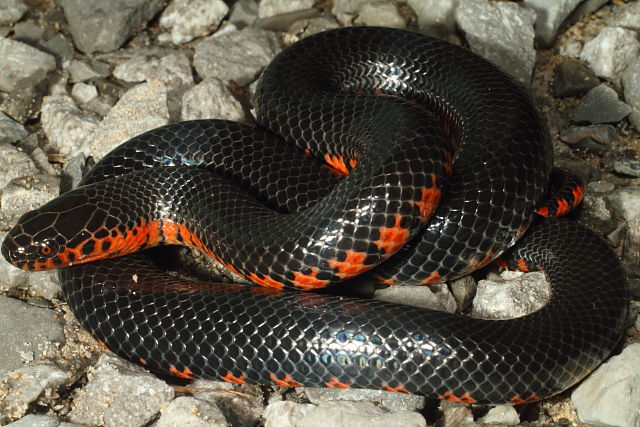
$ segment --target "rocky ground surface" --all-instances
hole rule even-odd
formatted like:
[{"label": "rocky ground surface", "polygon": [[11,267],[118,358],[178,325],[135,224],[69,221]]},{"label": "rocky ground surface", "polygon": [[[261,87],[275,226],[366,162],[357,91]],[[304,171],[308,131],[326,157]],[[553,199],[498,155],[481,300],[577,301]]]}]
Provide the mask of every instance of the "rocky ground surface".
[{"label": "rocky ground surface", "polygon": [[[264,388],[203,381],[180,385],[170,383],[111,355],[81,329],[62,300],[56,274],[49,272],[27,273],[14,268],[0,258],[0,423],[25,426],[88,425],[235,425],[300,426],[333,425],[464,426],[483,425],[640,425],[640,319],[640,94],[640,2],[617,0],[525,0],[518,3],[482,0],[318,0],[243,0],[225,3],[219,0],[56,0],[0,0],[0,239],[22,213],[45,202],[76,184],[86,169],[90,155],[96,159],[133,135],[177,120],[217,118],[251,122],[250,99],[257,76],[279,50],[300,38],[325,29],[351,25],[378,25],[419,30],[464,45],[502,66],[528,87],[546,115],[553,138],[557,164],[579,173],[587,184],[585,202],[576,217],[607,237],[619,254],[630,277],[632,317],[625,343],[593,374],[575,388],[551,399],[530,405],[489,407],[464,405],[387,392],[306,388],[294,389]],[[544,302],[546,285],[543,274],[509,275],[504,278],[491,274],[486,280],[467,279],[433,289],[397,287],[379,291],[375,297],[445,310],[471,312],[477,316],[517,315],[522,300],[531,301],[532,308]]]}]

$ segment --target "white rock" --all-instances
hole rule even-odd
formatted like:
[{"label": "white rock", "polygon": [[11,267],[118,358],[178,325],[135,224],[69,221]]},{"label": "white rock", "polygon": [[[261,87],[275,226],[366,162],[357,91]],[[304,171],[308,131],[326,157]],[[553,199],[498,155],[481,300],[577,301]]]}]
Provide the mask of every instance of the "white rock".
[{"label": "white rock", "polygon": [[162,415],[154,425],[156,427],[189,426],[198,427],[214,426],[226,427],[228,424],[222,412],[215,403],[189,396],[180,396],[170,402],[168,406],[162,411]]},{"label": "white rock", "polygon": [[167,88],[161,81],[154,79],[146,83],[141,84],[128,90],[94,131],[93,137],[83,150],[86,155],[92,155],[98,159],[123,142],[148,130],[162,126],[169,122],[169,116],[167,104]]},{"label": "white rock", "polygon": [[160,26],[171,29],[171,41],[175,44],[181,44],[209,34],[217,28],[222,20],[227,14],[229,10],[228,6],[221,0],[174,0],[165,10],[160,19]]},{"label": "white rock", "polygon": [[382,26],[396,28],[406,28],[406,21],[400,13],[395,4],[382,0],[376,0],[365,4],[361,9],[355,21],[355,24],[377,26]]},{"label": "white rock", "polygon": [[53,56],[24,43],[2,37],[0,37],[0,72],[0,90],[10,92],[20,86],[25,85],[30,86],[32,81],[41,80],[46,73],[55,69],[56,63]]},{"label": "white rock", "polygon": [[512,405],[505,404],[496,406],[490,409],[485,416],[480,419],[479,422],[487,424],[494,423],[501,425],[505,425],[509,426],[513,425],[517,425],[520,421],[518,413]]},{"label": "white rock", "polygon": [[619,355],[613,357],[597,369],[573,391],[571,398],[576,408],[580,421],[593,427],[627,427],[640,425],[640,363],[640,343],[628,345]]},{"label": "white rock", "polygon": [[440,311],[455,312],[457,305],[455,299],[446,285],[433,285],[431,286],[391,286],[385,289],[376,290],[374,298],[380,300],[419,307],[427,308]]},{"label": "white rock", "polygon": [[208,78],[185,92],[182,99],[182,103],[181,120],[187,120],[204,119],[208,118],[223,119],[241,122],[245,122],[245,115],[241,103],[235,99],[223,82],[215,78]]},{"label": "white rock", "polygon": [[0,25],[9,25],[14,23],[18,21],[28,9],[26,4],[21,0],[2,0],[0,3]]},{"label": "white rock", "polygon": [[278,401],[270,404],[266,406],[262,415],[265,420],[265,427],[295,427],[298,425],[298,421],[302,418],[315,407],[315,405],[298,403],[290,401]]},{"label": "white rock", "polygon": [[[472,305],[472,317],[492,319],[507,319],[521,316],[538,310],[549,300],[550,292],[544,273],[540,272],[532,272],[520,276],[508,281],[500,280],[480,280],[478,284],[477,293]],[[513,275],[515,272],[506,272],[507,275]]]},{"label": "white rock", "polygon": [[80,104],[87,103],[98,96],[97,88],[93,85],[80,82],[73,85],[71,92],[71,95],[74,100]]},{"label": "white rock", "polygon": [[161,81],[169,87],[173,88],[193,84],[193,78],[189,59],[183,52],[176,52],[163,56],[160,58],[144,54],[135,55],[125,62],[115,67],[113,71],[113,76],[121,80],[128,82],[141,82],[156,79]]},{"label": "white rock", "polygon": [[92,116],[81,111],[69,96],[63,95],[45,96],[42,104],[41,123],[46,136],[50,144],[56,147],[60,153],[66,156],[70,156],[80,150],[93,136],[99,121],[96,117]]},{"label": "white rock", "polygon": [[637,35],[634,31],[619,27],[605,27],[596,37],[585,44],[580,55],[580,59],[587,61],[594,72],[600,77],[613,82],[618,83],[622,73],[629,64],[640,55],[640,42]]},{"label": "white rock", "polygon": [[290,12],[311,8],[314,4],[314,0],[263,0],[259,2],[258,16],[261,18],[269,17],[279,15]]}]

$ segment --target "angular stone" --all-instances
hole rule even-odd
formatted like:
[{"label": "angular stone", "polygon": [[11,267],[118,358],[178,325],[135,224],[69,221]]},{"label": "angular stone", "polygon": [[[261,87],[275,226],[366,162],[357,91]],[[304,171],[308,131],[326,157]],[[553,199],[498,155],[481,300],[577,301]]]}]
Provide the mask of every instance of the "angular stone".
[{"label": "angular stone", "polygon": [[10,92],[16,89],[33,86],[44,79],[47,73],[54,70],[56,65],[55,58],[51,55],[41,51],[26,44],[5,38],[0,37],[0,62],[2,65],[0,68],[0,90]]},{"label": "angular stone", "polygon": [[221,21],[227,14],[229,10],[228,6],[221,0],[174,0],[165,10],[160,19],[160,26],[171,29],[171,41],[175,44],[179,44],[187,42],[199,37],[205,36],[217,29]]},{"label": "angular stone", "polygon": [[571,120],[577,123],[590,123],[594,124],[605,123],[616,123],[620,121],[630,114],[632,110],[630,106],[619,100],[618,95],[615,90],[612,89],[605,84],[602,84],[592,89],[591,89],[583,99],[570,113]]},{"label": "angular stone", "polygon": [[585,44],[580,55],[580,59],[587,61],[592,69],[599,77],[613,82],[619,84],[622,71],[634,60],[640,56],[640,40],[638,40],[638,35],[634,31],[619,27],[605,27],[596,37]]},{"label": "angular stone", "polygon": [[576,97],[583,96],[591,89],[599,84],[599,80],[593,72],[578,61],[567,59],[559,63],[554,69],[553,96],[558,97]]}]

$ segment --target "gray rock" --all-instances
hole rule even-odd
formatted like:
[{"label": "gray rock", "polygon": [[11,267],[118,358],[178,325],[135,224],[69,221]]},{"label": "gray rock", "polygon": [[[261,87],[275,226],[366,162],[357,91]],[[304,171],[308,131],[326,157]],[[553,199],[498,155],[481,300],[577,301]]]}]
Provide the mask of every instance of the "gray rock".
[{"label": "gray rock", "polygon": [[265,420],[265,427],[295,427],[298,425],[298,421],[315,408],[315,405],[310,404],[298,403],[290,401],[279,401],[267,405],[262,415]]},{"label": "gray rock", "polygon": [[[19,287],[24,287],[28,286],[30,272],[16,268],[11,264],[2,256],[0,256],[0,275],[3,279],[0,283],[0,291],[5,292],[12,288]],[[4,240],[7,232],[0,232],[0,240]],[[0,361],[2,358],[0,355]],[[0,370],[2,370],[1,365]]]},{"label": "gray rock", "polygon": [[27,154],[10,144],[0,143],[0,158],[4,160],[0,164],[0,190],[4,187],[12,180],[19,177],[32,175],[37,173],[37,169],[32,161]]},{"label": "gray rock", "polygon": [[58,347],[64,343],[64,337],[63,328],[59,313],[53,310],[33,306],[18,300],[4,296],[0,296],[0,322],[3,326],[0,330],[0,341],[4,344],[0,348],[0,372],[6,372],[12,370],[23,368],[24,361],[39,360],[52,357],[58,355]]},{"label": "gray rock", "polygon": [[8,425],[15,427],[82,427],[78,424],[70,423],[62,421],[58,418],[52,417],[52,416],[32,414],[28,414],[17,421],[16,421]]},{"label": "gray rock", "polygon": [[322,402],[299,419],[296,425],[300,427],[308,427],[324,425],[343,425],[353,427],[370,427],[379,426],[392,427],[397,426],[399,427],[426,426],[426,420],[419,414],[415,412],[403,411],[388,412],[370,402],[329,401]]},{"label": "gray rock", "polygon": [[136,54],[125,62],[115,67],[113,71],[113,76],[121,80],[128,82],[141,82],[156,79],[162,81],[167,87],[176,88],[185,85],[193,85],[193,77],[189,59],[184,52],[174,52],[160,57],[144,54]]},{"label": "gray rock", "polygon": [[619,100],[618,95],[615,90],[609,87],[605,84],[603,84],[591,89],[578,105],[571,110],[570,117],[573,122],[597,124],[602,123],[616,123],[620,121],[630,114],[632,110],[630,106]]},{"label": "gray rock", "polygon": [[534,30],[535,12],[521,7],[513,3],[505,2],[489,2],[485,0],[467,0],[460,3],[455,12],[455,17],[459,28],[465,35],[472,50],[497,64],[513,76],[526,87],[530,86],[535,57],[534,40]]},{"label": "gray rock", "polygon": [[13,221],[17,220],[19,216],[44,204],[59,194],[60,177],[42,174],[32,176],[16,178],[4,187],[0,199],[0,204],[3,214],[9,219]]},{"label": "gray rock", "polygon": [[55,298],[59,298],[61,294],[61,286],[58,277],[58,272],[55,270],[48,270],[44,271],[36,271],[28,272],[27,279],[27,284],[33,292],[40,294],[49,301]]},{"label": "gray rock", "polygon": [[[294,25],[301,20],[306,20],[313,18],[320,17],[321,13],[320,9],[309,8],[278,15],[257,19],[254,23],[254,27],[275,31],[287,31],[291,34],[295,34],[296,28]],[[288,37],[285,34],[285,39]]]},{"label": "gray rock", "polygon": [[71,92],[71,96],[76,103],[81,104],[85,104],[89,102],[98,96],[98,92],[97,88],[93,85],[80,82],[73,85]]},{"label": "gray rock", "polygon": [[246,122],[244,111],[242,105],[231,93],[224,83],[218,79],[214,78],[208,78],[185,92],[182,98],[182,103],[181,120],[190,120],[212,118],[223,119],[240,122]]},{"label": "gray rock", "polygon": [[303,38],[307,36],[331,29],[338,28],[339,26],[338,22],[332,17],[319,16],[314,18],[298,20],[288,28],[288,33],[296,35],[300,38]]},{"label": "gray rock", "polygon": [[591,89],[599,84],[600,82],[595,73],[578,61],[567,59],[559,63],[554,69],[553,96],[558,97],[577,97],[585,95]]},{"label": "gray rock", "polygon": [[624,98],[627,104],[628,104],[634,109],[628,117],[630,122],[639,133],[640,131],[640,59],[636,58],[625,69],[621,76],[621,81],[624,93]]},{"label": "gray rock", "polygon": [[160,19],[160,25],[164,28],[170,29],[170,35],[171,41],[175,44],[179,44],[187,42],[199,37],[205,36],[217,29],[223,19],[227,14],[229,10],[228,6],[221,0],[174,0],[164,11]]},{"label": "gray rock", "polygon": [[450,284],[451,291],[455,299],[457,306],[456,312],[460,313],[466,311],[469,307],[476,293],[477,283],[471,275],[470,275],[451,281]]},{"label": "gray rock", "polygon": [[633,157],[623,157],[614,161],[614,170],[619,173],[635,177],[640,177],[640,159]]},{"label": "gray rock", "polygon": [[73,402],[73,408],[69,415],[70,421],[82,424],[112,426],[135,425],[142,425],[151,421],[159,411],[173,399],[174,395],[173,388],[143,369],[113,355],[106,353],[101,355],[98,361],[89,371],[89,382],[82,388]]},{"label": "gray rock", "polygon": [[39,113],[43,96],[45,95],[47,88],[47,82],[45,74],[41,74],[42,79],[34,86],[23,88],[18,88],[8,93],[0,91],[0,110],[20,123],[25,123],[28,119],[37,117]]},{"label": "gray rock", "polygon": [[144,23],[153,17],[162,7],[164,2],[160,0],[117,0],[106,2],[99,0],[61,0],[61,4],[68,22],[74,42],[78,49],[86,53],[101,52],[107,52],[119,48]]},{"label": "gray rock", "polygon": [[242,30],[235,31],[218,36],[214,35],[206,39],[196,46],[193,64],[201,78],[215,77],[225,81],[232,80],[243,86],[253,81],[263,69],[280,50],[280,44],[276,36],[272,32],[248,27]]},{"label": "gray rock", "polygon": [[435,285],[431,286],[391,286],[384,289],[375,290],[374,299],[432,309],[440,311],[455,312],[457,307],[455,299],[446,285]]},{"label": "gray rock", "polygon": [[108,77],[110,74],[110,67],[106,63],[96,59],[92,59],[90,60],[72,60],[67,70],[70,75],[70,82],[73,83],[90,81],[96,79]]},{"label": "gray rock", "polygon": [[258,14],[259,18],[269,17],[311,8],[315,5],[313,0],[263,0],[259,2]]},{"label": "gray rock", "polygon": [[[640,217],[640,187],[636,186],[630,186],[628,187],[621,188],[609,194],[608,199],[611,203],[615,213],[629,222],[638,217]],[[636,231],[640,234],[640,230]]]},{"label": "gray rock", "polygon": [[445,36],[455,33],[455,17],[454,12],[460,0],[408,0],[407,4],[413,9],[417,16],[418,21],[418,25],[421,31],[434,36]]},{"label": "gray rock", "polygon": [[478,425],[474,422],[474,418],[470,407],[468,406],[446,401],[441,402],[440,409],[442,413],[441,423],[442,427],[475,427]]},{"label": "gray rock", "polygon": [[89,100],[86,104],[82,104],[83,109],[89,112],[97,115],[103,117],[107,116],[113,106],[115,105],[116,101],[114,98],[109,95],[100,95]]},{"label": "gray rock", "polygon": [[540,309],[550,299],[550,290],[543,272],[533,272],[522,275],[517,272],[507,271],[502,273],[502,279],[496,280],[479,280],[477,292],[473,302],[471,316],[476,318],[493,319],[507,319],[522,316]]},{"label": "gray rock", "polygon": [[134,87],[127,91],[95,130],[90,141],[82,150],[86,155],[91,155],[99,159],[114,148],[129,139],[144,132],[164,125],[169,122],[169,114],[167,104],[167,90],[165,84],[155,78],[147,82]]},{"label": "gray rock", "polygon": [[327,401],[342,401],[365,402],[373,403],[387,410],[394,411],[406,410],[407,411],[419,411],[425,408],[426,403],[426,399],[422,396],[378,390],[354,389],[340,389],[309,387],[298,389],[312,404],[318,405]]},{"label": "gray rock", "polygon": [[38,401],[44,405],[51,404],[57,394],[56,392],[61,385],[68,383],[71,379],[69,372],[65,371],[50,363],[33,363],[4,374],[0,386],[3,390],[3,399],[0,403],[0,423],[5,424],[8,420],[22,417],[29,410],[32,403]]},{"label": "gray rock", "polygon": [[628,65],[640,55],[640,41],[637,34],[633,31],[619,27],[605,27],[596,37],[585,44],[579,58],[588,62],[592,70],[600,77],[619,85],[621,74]]},{"label": "gray rock", "polygon": [[499,405],[492,408],[488,411],[486,415],[479,419],[479,423],[490,424],[495,424],[509,426],[514,426],[520,423],[520,419],[518,413],[512,405],[505,404],[503,405]]},{"label": "gray rock", "polygon": [[396,28],[406,28],[406,21],[399,11],[395,4],[385,0],[374,0],[363,5],[355,21],[355,23],[359,25],[382,26]]},{"label": "gray rock", "polygon": [[615,8],[610,25],[616,26],[639,32],[640,32],[640,2],[635,1],[633,2],[629,2],[623,6]]},{"label": "gray rock", "polygon": [[573,146],[589,138],[599,143],[610,146],[619,139],[618,133],[615,127],[611,125],[593,125],[589,126],[584,126],[574,127],[560,132],[559,139],[569,145]]},{"label": "gray rock", "polygon": [[44,27],[35,22],[31,21],[24,21],[15,24],[13,28],[14,34],[14,40],[28,44],[33,46],[37,45],[41,43],[44,37],[45,31]]},{"label": "gray rock", "polygon": [[57,58],[59,65],[66,61],[73,59],[74,53],[73,45],[62,33],[58,33],[39,45],[43,48],[43,50],[53,55]]},{"label": "gray rock", "polygon": [[0,5],[0,25],[9,25],[20,20],[28,8],[27,7],[23,0],[4,0]]},{"label": "gray rock", "polygon": [[574,10],[582,0],[558,0],[554,1],[542,0],[524,0],[524,6],[536,12],[536,20],[535,27],[536,39],[546,46],[550,46],[554,41],[559,30],[566,19]]},{"label": "gray rock", "polygon": [[628,346],[618,355],[613,357],[597,369],[572,392],[571,399],[576,408],[580,421],[591,426],[635,426],[640,425],[640,395],[637,391],[640,387],[640,364],[637,363],[640,358],[640,344],[635,343]]},{"label": "gray rock", "polygon": [[605,181],[598,181],[594,182],[590,182],[587,186],[581,206],[581,220],[596,227],[602,234],[607,234],[614,230],[618,224],[610,203],[608,197],[611,191],[615,188],[612,183]]},{"label": "gray rock", "polygon": [[94,135],[99,122],[97,118],[81,111],[69,96],[64,95],[46,96],[43,102],[41,119],[42,127],[50,144],[54,146],[59,152],[65,156],[70,156],[85,146]]},{"label": "gray rock", "polygon": [[258,17],[258,4],[253,0],[238,0],[231,6],[231,10],[228,18],[228,22],[236,27],[236,28],[241,29],[252,25]]},{"label": "gray rock", "polygon": [[191,386],[197,389],[214,390],[194,393],[194,397],[215,403],[219,409],[223,412],[230,425],[257,425],[265,406],[263,392],[259,387],[250,385],[238,385],[222,382],[198,380],[191,383]]},{"label": "gray rock", "polygon": [[162,410],[162,415],[154,424],[155,427],[169,427],[181,425],[186,425],[195,427],[200,426],[204,427],[209,426],[216,426],[225,427],[229,425],[220,409],[214,403],[188,396],[180,396],[171,401],[167,407]]},{"label": "gray rock", "polygon": [[21,124],[16,122],[6,115],[0,111],[0,144],[5,143],[13,143],[18,141],[26,137],[28,133],[25,128]]},{"label": "gray rock", "polygon": [[0,61],[3,65],[0,69],[0,90],[8,92],[18,89],[33,86],[45,79],[47,73],[55,69],[56,64],[53,56],[23,43],[4,38],[0,38]]}]

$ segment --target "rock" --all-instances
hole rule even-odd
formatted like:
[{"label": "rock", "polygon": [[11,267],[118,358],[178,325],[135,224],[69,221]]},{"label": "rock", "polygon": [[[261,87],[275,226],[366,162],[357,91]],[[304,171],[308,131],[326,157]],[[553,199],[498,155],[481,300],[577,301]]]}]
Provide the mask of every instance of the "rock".
[{"label": "rock", "polygon": [[536,39],[541,42],[544,46],[549,46],[553,43],[560,28],[567,18],[582,0],[559,0],[551,2],[543,0],[524,0],[525,7],[534,10],[537,16],[535,26]]},{"label": "rock", "polygon": [[512,405],[505,404],[503,405],[499,405],[492,408],[488,411],[486,415],[480,418],[479,422],[486,424],[495,424],[509,426],[514,426],[520,423],[520,418],[516,410]]},{"label": "rock", "polygon": [[640,132],[640,59],[636,58],[625,69],[621,76],[621,82],[624,93],[625,102],[631,106],[633,110],[629,116],[628,115],[629,120],[636,130],[636,131]]},{"label": "rock", "polygon": [[0,63],[2,63],[0,70],[0,90],[9,92],[22,88],[34,86],[45,79],[48,72],[53,71],[56,65],[55,58],[51,55],[23,43],[0,37]]},{"label": "rock", "polygon": [[303,387],[300,391],[312,404],[317,405],[327,401],[340,401],[369,402],[390,411],[419,411],[425,408],[426,400],[423,396],[390,392],[382,390],[350,389],[340,389],[309,387]]},{"label": "rock", "polygon": [[164,11],[160,19],[160,26],[171,30],[170,32],[171,40],[175,45],[187,42],[199,37],[206,36],[217,29],[221,21],[227,14],[229,10],[228,6],[221,0],[174,0]]},{"label": "rock", "polygon": [[530,86],[535,57],[534,40],[534,30],[535,12],[509,2],[489,2],[485,0],[465,0],[456,8],[455,17],[459,28],[465,35],[472,50],[503,68],[526,87]]},{"label": "rock", "polygon": [[297,35],[300,39],[301,38],[324,31],[340,27],[338,23],[334,18],[321,16],[315,18],[298,20],[288,28],[288,33]]},{"label": "rock", "polygon": [[618,223],[613,213],[611,205],[607,198],[615,187],[612,183],[605,181],[596,181],[587,184],[586,189],[581,207],[581,220],[588,224],[592,225],[602,234],[608,234],[617,227]]},{"label": "rock", "polygon": [[571,399],[576,408],[578,416],[581,422],[594,426],[633,426],[640,425],[640,393],[636,392],[640,389],[640,366],[637,362],[640,358],[640,343],[628,345],[619,355],[613,357],[597,369],[572,392]]},{"label": "rock", "polygon": [[232,80],[243,86],[253,81],[264,68],[280,50],[280,44],[273,32],[249,27],[245,29],[228,33],[218,36],[214,35],[204,40],[196,46],[193,64],[201,78],[215,77],[227,81]]},{"label": "rock", "polygon": [[408,0],[407,3],[413,10],[416,14],[420,31],[430,35],[443,37],[455,33],[455,9],[459,3],[459,0]]},{"label": "rock", "polygon": [[569,145],[573,146],[583,141],[588,138],[605,145],[610,146],[619,139],[618,133],[615,127],[611,125],[592,125],[590,126],[579,126],[564,130],[559,135],[559,139]]},{"label": "rock", "polygon": [[138,30],[141,25],[153,17],[162,7],[164,2],[160,0],[114,0],[106,3],[100,0],[61,0],[60,4],[64,10],[74,42],[78,49],[85,53],[108,52],[118,48]]},{"label": "rock", "polygon": [[43,129],[50,144],[54,146],[62,155],[69,156],[86,146],[94,135],[99,121],[96,117],[85,113],[80,110],[69,96],[64,95],[46,96],[43,102],[41,120]]},{"label": "rock", "polygon": [[455,299],[446,285],[436,285],[432,286],[390,286],[385,289],[379,289],[375,291],[374,299],[427,308],[440,311],[455,312],[457,307]]},{"label": "rock", "polygon": [[106,63],[96,59],[89,60],[72,60],[67,70],[70,72],[70,83],[84,82],[107,77],[110,75],[110,67]]},{"label": "rock", "polygon": [[71,96],[76,103],[81,104],[85,104],[89,102],[98,96],[97,88],[93,85],[84,83],[77,83],[73,85],[71,92]]},{"label": "rock", "polygon": [[113,76],[123,81],[130,82],[141,82],[156,79],[163,82],[167,87],[176,88],[181,86],[193,84],[193,79],[191,67],[189,59],[184,52],[174,52],[160,57],[144,54],[134,54],[130,59],[114,68],[113,72]]},{"label": "rock", "polygon": [[40,271],[28,272],[27,280],[27,284],[31,289],[33,291],[41,295],[49,301],[55,298],[59,298],[61,294],[61,286],[58,279],[58,272],[54,270],[48,270],[44,271]]},{"label": "rock", "polygon": [[622,71],[630,64],[630,62],[640,56],[640,41],[637,34],[633,31],[618,27],[605,27],[596,37],[585,44],[580,55],[580,59],[587,61],[593,71],[600,77],[619,85]]},{"label": "rock", "polygon": [[307,427],[323,425],[343,425],[353,427],[371,427],[380,426],[391,427],[396,426],[400,427],[421,426],[426,426],[426,420],[419,414],[415,412],[404,411],[388,412],[370,402],[343,402],[330,401],[323,402],[305,414],[302,418],[298,419],[296,426],[303,427]]},{"label": "rock", "polygon": [[315,405],[309,404],[297,403],[290,401],[281,401],[268,404],[262,415],[265,420],[265,427],[295,427],[298,425],[298,421],[315,408]]},{"label": "rock", "polygon": [[[295,34],[296,30],[296,23],[313,18],[320,17],[321,13],[320,9],[310,8],[273,16],[257,19],[254,23],[254,27],[275,31],[286,31],[291,34]],[[285,40],[288,40],[288,34],[284,35]],[[295,38],[290,39],[295,41]]]},{"label": "rock", "polygon": [[567,59],[559,63],[554,69],[553,96],[558,97],[579,97],[585,95],[589,90],[598,85],[600,81],[592,71],[578,61]]},{"label": "rock", "polygon": [[167,88],[161,81],[154,79],[146,83],[141,84],[130,89],[126,92],[101,123],[96,128],[89,142],[83,146],[83,152],[87,155],[91,155],[99,159],[118,145],[135,136],[147,131],[164,125],[169,122],[169,114],[167,104]]},{"label": "rock", "polygon": [[311,8],[315,5],[313,0],[263,0],[259,2],[258,14],[259,18],[269,17]]},{"label": "rock", "polygon": [[20,20],[28,8],[27,7],[23,0],[4,0],[0,5],[0,25],[10,25]]},{"label": "rock", "polygon": [[616,123],[620,121],[630,114],[632,110],[630,106],[619,100],[618,95],[615,90],[612,89],[605,84],[603,84],[591,89],[578,105],[571,110],[570,115],[571,120],[576,123],[590,123],[594,124],[605,123]]},{"label": "rock", "polygon": [[385,0],[376,0],[365,4],[364,4],[354,22],[359,25],[382,26],[396,28],[406,28],[406,22],[404,18],[400,13],[396,5]]},{"label": "rock", "polygon": [[444,427],[475,427],[478,425],[474,422],[474,418],[470,408],[467,406],[445,401],[441,403],[440,408],[442,413],[441,426]]},{"label": "rock", "polygon": [[25,128],[21,124],[16,122],[6,115],[0,111],[0,144],[7,143],[13,143],[18,141],[26,137],[28,133]]},{"label": "rock", "polygon": [[69,373],[50,363],[33,363],[5,373],[0,386],[3,390],[3,399],[0,403],[0,423],[4,425],[11,419],[15,419],[24,415],[36,401],[51,405],[57,394],[56,390],[62,385],[70,381],[71,377]]},{"label": "rock", "polygon": [[476,318],[493,319],[507,319],[522,316],[536,311],[546,304],[550,297],[550,290],[543,272],[533,272],[522,275],[517,272],[505,271],[502,275],[502,279],[496,280],[479,280],[477,292],[473,302],[471,316]]},{"label": "rock", "polygon": [[12,180],[19,177],[32,175],[38,172],[33,162],[28,155],[12,145],[5,143],[0,143],[0,158],[3,160],[0,163],[0,190],[8,184]]},{"label": "rock", "polygon": [[168,427],[181,425],[196,426],[216,426],[225,427],[229,425],[221,411],[214,403],[188,396],[180,396],[171,401],[167,407],[162,410],[162,414],[158,421],[153,424],[156,427]]},{"label": "rock", "polygon": [[35,22],[31,21],[24,21],[15,24],[13,28],[14,34],[14,40],[30,45],[35,47],[41,43],[44,37],[45,30],[43,26]]},{"label": "rock", "polygon": [[97,363],[89,371],[89,381],[79,392],[74,401],[74,406],[68,416],[70,421],[82,424],[111,426],[134,425],[142,425],[150,422],[160,410],[172,400],[174,396],[173,388],[143,369],[119,358],[111,354],[106,353],[101,355]]},{"label": "rock", "polygon": [[74,55],[74,49],[72,44],[62,33],[58,33],[47,40],[40,45],[43,50],[55,56],[58,64],[61,64],[72,59]]},{"label": "rock", "polygon": [[54,417],[45,415],[27,414],[27,415],[14,422],[8,425],[12,427],[70,427],[79,426],[76,424],[68,423],[60,421],[59,419]]},{"label": "rock", "polygon": [[59,313],[54,310],[32,306],[16,299],[0,296],[0,322],[3,326],[0,330],[0,339],[3,344],[0,348],[0,372],[7,372],[12,370],[24,368],[24,361],[40,360],[58,355],[58,347],[65,342],[62,324]]},{"label": "rock", "polygon": [[228,18],[228,22],[237,28],[242,29],[253,24],[258,17],[258,4],[253,0],[237,0],[231,7],[231,11]]},{"label": "rock", "polygon": [[640,3],[636,1],[634,2],[629,2],[623,6],[615,8],[610,24],[637,32],[640,32]]},{"label": "rock", "polygon": [[243,108],[239,101],[238,102],[221,80],[214,78],[208,78],[185,92],[182,99],[182,105],[181,120],[190,120],[212,118],[223,119],[240,122],[246,122]]},{"label": "rock", "polygon": [[195,393],[194,397],[215,403],[222,412],[230,425],[257,425],[265,406],[263,392],[260,387],[248,385],[239,386],[224,382],[198,380],[190,384],[192,387],[210,390],[216,390],[212,392],[201,392]]},{"label": "rock", "polygon": [[12,221],[16,221],[19,216],[30,210],[35,209],[47,202],[59,194],[60,177],[42,174],[32,176],[16,178],[4,187],[0,199],[0,204],[3,214]]},{"label": "rock", "polygon": [[640,159],[636,157],[624,157],[618,159],[614,161],[614,170],[618,173],[635,177],[640,177]]}]

